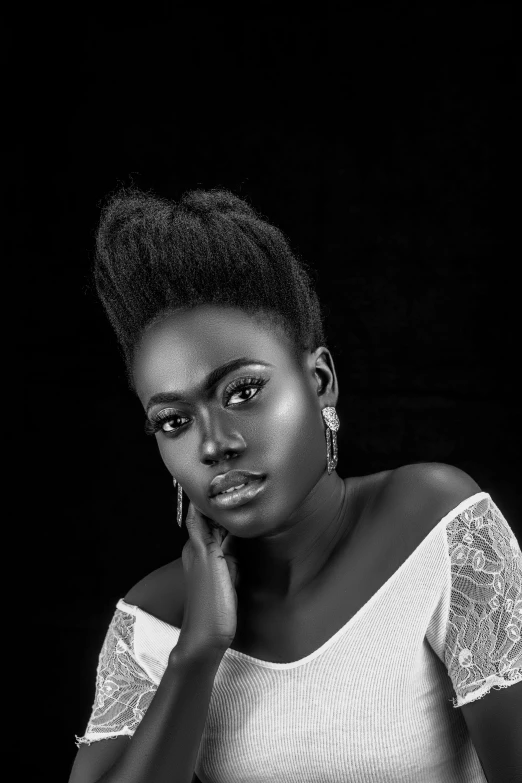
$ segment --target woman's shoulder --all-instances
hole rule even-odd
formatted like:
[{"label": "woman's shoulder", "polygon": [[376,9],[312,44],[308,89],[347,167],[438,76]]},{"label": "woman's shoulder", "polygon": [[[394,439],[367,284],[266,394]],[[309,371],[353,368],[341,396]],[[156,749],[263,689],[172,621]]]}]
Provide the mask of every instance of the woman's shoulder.
[{"label": "woman's shoulder", "polygon": [[181,628],[184,604],[184,584],[182,558],[180,557],[156,569],[137,582],[127,593],[123,600],[130,605],[136,606],[155,617],[177,628]]},{"label": "woman's shoulder", "polygon": [[468,498],[480,492],[480,488],[472,478],[456,467],[442,463],[423,463],[406,464],[390,471],[365,477],[362,493],[366,503],[360,526],[362,533],[359,540],[362,551],[370,552],[375,574],[374,589],[381,586],[383,578],[389,578],[419,546],[444,517]]},{"label": "woman's shoulder", "polygon": [[384,501],[415,509],[421,508],[427,511],[433,511],[435,515],[441,518],[466,499],[482,491],[480,487],[472,477],[462,470],[450,464],[434,462],[420,462],[401,466],[391,471],[386,483],[386,491],[383,496]]},{"label": "woman's shoulder", "polygon": [[404,465],[387,472],[377,499],[382,518],[386,520],[386,525],[403,532],[411,531],[415,539],[422,540],[439,521],[465,500],[482,491],[478,484],[466,473],[455,466],[443,463],[429,462],[421,462]]}]

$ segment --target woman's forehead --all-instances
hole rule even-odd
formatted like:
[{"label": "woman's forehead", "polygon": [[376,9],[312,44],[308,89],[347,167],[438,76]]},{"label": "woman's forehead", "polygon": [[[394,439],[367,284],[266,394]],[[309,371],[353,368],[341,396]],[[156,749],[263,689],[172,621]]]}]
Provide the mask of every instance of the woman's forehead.
[{"label": "woman's forehead", "polygon": [[290,360],[288,341],[282,340],[275,330],[261,324],[246,313],[222,309],[194,308],[193,310],[171,315],[155,325],[144,334],[135,356],[134,374],[139,397],[162,390],[166,387],[192,388],[207,374],[218,366],[239,357],[248,357],[277,366],[285,366]]},{"label": "woman's forehead", "polygon": [[141,340],[137,353],[141,358],[152,354],[172,360],[178,357],[181,362],[192,361],[210,355],[241,351],[242,356],[245,351],[260,350],[285,354],[286,343],[269,324],[264,325],[260,320],[237,309],[201,307],[179,313],[171,314],[146,331]]}]

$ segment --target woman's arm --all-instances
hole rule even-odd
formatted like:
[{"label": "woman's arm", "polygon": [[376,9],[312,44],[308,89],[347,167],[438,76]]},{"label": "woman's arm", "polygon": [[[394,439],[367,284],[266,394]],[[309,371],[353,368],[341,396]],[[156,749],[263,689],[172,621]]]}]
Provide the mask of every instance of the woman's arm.
[{"label": "woman's arm", "polygon": [[173,650],[167,667],[149,706],[131,738],[124,738],[127,745],[117,760],[99,777],[99,762],[96,773],[89,764],[89,754],[85,753],[75,764],[68,783],[200,783],[194,771],[202,735],[206,720],[214,681],[224,651],[213,651],[193,653],[182,649],[178,645]]}]

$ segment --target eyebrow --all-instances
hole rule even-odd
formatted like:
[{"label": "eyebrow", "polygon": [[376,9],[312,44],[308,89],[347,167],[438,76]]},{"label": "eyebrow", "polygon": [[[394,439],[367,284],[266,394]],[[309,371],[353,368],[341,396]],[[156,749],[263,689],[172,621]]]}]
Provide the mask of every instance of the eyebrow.
[{"label": "eyebrow", "polygon": [[[219,382],[224,377],[231,372],[245,365],[249,365],[254,364],[273,367],[270,363],[247,357],[241,357],[230,361],[212,370],[204,381],[201,388],[203,392],[207,392],[214,388]],[[149,400],[146,407],[147,416],[152,406],[158,404],[175,402],[184,400],[185,396],[180,391],[173,391],[171,392],[164,392],[153,395]]]}]

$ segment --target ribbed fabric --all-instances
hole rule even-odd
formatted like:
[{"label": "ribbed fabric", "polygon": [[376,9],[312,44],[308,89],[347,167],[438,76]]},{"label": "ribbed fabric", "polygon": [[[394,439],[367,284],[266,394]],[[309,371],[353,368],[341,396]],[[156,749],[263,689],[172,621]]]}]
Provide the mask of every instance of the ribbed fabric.
[{"label": "ribbed fabric", "polygon": [[[492,687],[507,687],[522,680],[522,552],[513,532],[488,493],[480,492],[462,502],[442,519],[400,567],[346,625],[311,655],[291,663],[270,663],[228,648],[217,671],[195,771],[205,783],[487,783],[459,706],[484,696]],[[155,694],[180,630],[119,599],[99,658],[95,700],[85,736],[76,738],[77,744],[126,734],[131,737]]]}]

